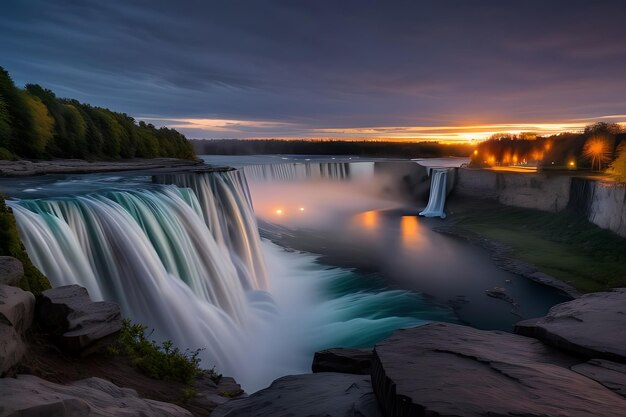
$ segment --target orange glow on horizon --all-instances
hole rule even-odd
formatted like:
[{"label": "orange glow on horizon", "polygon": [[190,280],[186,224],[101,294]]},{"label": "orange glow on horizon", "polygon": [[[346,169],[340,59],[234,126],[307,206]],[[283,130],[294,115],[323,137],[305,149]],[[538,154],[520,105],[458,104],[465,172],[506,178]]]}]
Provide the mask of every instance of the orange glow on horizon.
[{"label": "orange glow on horizon", "polygon": [[522,123],[463,123],[447,125],[409,125],[399,126],[337,127],[317,128],[293,122],[286,122],[271,120],[254,120],[211,118],[171,118],[137,117],[137,119],[176,129],[186,129],[200,132],[197,137],[205,136],[210,132],[221,138],[236,137],[252,140],[259,139],[326,141],[330,140],[359,141],[423,142],[432,141],[447,143],[462,143],[472,141],[482,141],[497,133],[524,134],[529,140],[536,136],[547,136],[567,132],[580,132],[588,125],[601,120],[611,121],[626,126],[626,115],[609,115],[592,118],[573,119],[552,122]]}]

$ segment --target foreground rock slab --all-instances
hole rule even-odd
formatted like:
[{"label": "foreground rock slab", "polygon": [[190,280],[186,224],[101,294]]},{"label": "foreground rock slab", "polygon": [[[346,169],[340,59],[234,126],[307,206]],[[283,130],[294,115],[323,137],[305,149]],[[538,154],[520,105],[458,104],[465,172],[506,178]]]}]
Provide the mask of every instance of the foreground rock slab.
[{"label": "foreground rock slab", "polygon": [[372,381],[374,390],[386,416],[573,416],[592,416],[614,417],[623,414],[626,409],[626,399],[594,381],[568,369],[573,359],[554,350],[533,339],[495,331],[483,331],[452,324],[433,323],[418,327],[399,331],[375,347],[373,360]]},{"label": "foreground rock slab", "polygon": [[121,328],[122,319],[120,309],[117,304],[109,302],[95,302],[91,300],[86,289],[77,285],[68,285],[43,291],[37,298],[36,314],[39,322],[45,330],[52,334],[59,345],[71,352],[80,352],[102,339],[118,332]]},{"label": "foreground rock slab", "polygon": [[572,370],[579,373],[600,383],[606,387],[625,397],[626,397],[626,364],[621,364],[605,360],[594,359],[585,363],[573,366]]},{"label": "foreground rock slab", "polygon": [[4,285],[17,286],[19,282],[23,278],[24,274],[23,264],[17,259],[13,257],[7,256],[0,256],[0,284]]},{"label": "foreground rock slab", "polygon": [[316,373],[303,375],[286,376],[276,380],[267,388],[245,398],[231,401],[221,405],[212,413],[210,417],[311,417],[315,416],[324,417],[378,417],[382,416],[379,410],[371,385],[369,376],[365,376],[335,373]]},{"label": "foreground rock slab", "polygon": [[575,300],[554,306],[545,317],[521,321],[515,327],[515,333],[536,338],[550,345],[590,358],[597,358],[626,363],[626,288],[605,292],[587,294]]},{"label": "foreground rock slab", "polygon": [[99,378],[91,378],[75,382],[69,385],[56,384],[31,375],[20,375],[16,378],[0,378],[0,390],[2,397],[0,404],[0,417],[37,416],[74,417],[72,416],[99,417],[142,417],[146,416],[163,417],[192,417],[191,413],[175,405],[146,399],[139,398],[135,390],[120,388],[109,382]]},{"label": "foreground rock slab", "polygon": [[369,375],[371,369],[372,349],[360,349],[338,348],[334,348],[320,351],[315,353],[312,365],[312,372],[316,373],[321,372],[333,372],[354,374]]}]

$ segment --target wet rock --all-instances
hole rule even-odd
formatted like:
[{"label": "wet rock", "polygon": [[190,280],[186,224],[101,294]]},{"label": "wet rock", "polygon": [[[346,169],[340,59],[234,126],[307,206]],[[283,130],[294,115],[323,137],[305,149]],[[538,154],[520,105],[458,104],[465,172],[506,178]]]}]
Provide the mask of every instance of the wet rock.
[{"label": "wet rock", "polygon": [[603,292],[587,294],[577,299],[554,306],[545,317],[521,321],[515,325],[515,333],[539,339],[548,344],[567,351],[590,358],[606,359],[617,362],[626,363],[626,289],[616,289],[610,292]]},{"label": "wet rock", "polygon": [[307,417],[312,416],[335,417],[377,417],[381,416],[368,376],[334,373],[317,373],[312,374],[288,376],[275,380],[271,386],[248,397],[231,401],[221,405],[213,411],[212,417]]},{"label": "wet rock", "polygon": [[37,298],[36,316],[43,328],[51,334],[60,346],[71,352],[80,352],[109,336],[115,335],[121,328],[121,315],[119,305],[109,302],[92,302],[86,289],[77,285],[69,285],[43,291]]},{"label": "wet rock", "polygon": [[625,399],[594,381],[568,369],[576,359],[552,349],[533,339],[497,331],[484,331],[452,324],[432,323],[410,329],[398,331],[375,347],[372,374],[373,388],[386,416],[514,416],[613,416],[622,415],[626,405]]},{"label": "wet rock", "polygon": [[2,316],[14,327],[16,332],[21,334],[29,328],[33,321],[35,304],[35,298],[33,294],[16,287],[5,285],[0,285],[0,316]]},{"label": "wet rock", "polygon": [[626,397],[626,365],[605,360],[593,359],[585,363],[573,366],[572,370],[596,381],[608,388],[621,395]]},{"label": "wet rock", "polygon": [[192,413],[175,405],[146,399],[139,398],[135,390],[120,388],[110,382],[97,378],[91,378],[75,382],[68,385],[61,385],[50,382],[31,375],[20,375],[16,378],[6,378],[0,379],[0,390],[3,398],[0,404],[0,416],[48,416],[63,417],[67,416],[110,417],[124,416],[129,417],[142,417],[146,416],[157,417],[191,417]]},{"label": "wet rock", "polygon": [[315,353],[312,365],[312,370],[314,373],[323,372],[333,372],[353,374],[368,375],[370,374],[372,355],[372,349],[358,349],[336,348],[319,351]]},{"label": "wet rock", "polygon": [[19,282],[24,276],[24,271],[22,263],[17,259],[13,257],[7,256],[0,256],[0,284],[4,285],[17,286]]}]

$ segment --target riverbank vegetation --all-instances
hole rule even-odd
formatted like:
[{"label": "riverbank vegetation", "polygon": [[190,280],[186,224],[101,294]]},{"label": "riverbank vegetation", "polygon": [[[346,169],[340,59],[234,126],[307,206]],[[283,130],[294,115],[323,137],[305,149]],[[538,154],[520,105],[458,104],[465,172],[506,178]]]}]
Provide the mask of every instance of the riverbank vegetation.
[{"label": "riverbank vegetation", "polygon": [[459,218],[457,225],[479,234],[485,237],[505,244],[511,248],[515,257],[534,265],[543,272],[570,284],[582,292],[604,291],[613,288],[626,286],[626,239],[592,224],[579,214],[568,211],[553,213],[527,209],[495,205],[486,209],[482,206],[463,209],[456,213]]},{"label": "riverbank vegetation", "polygon": [[32,158],[37,159],[63,158],[98,159],[141,158],[169,157],[187,159],[193,159],[195,155],[191,145],[184,135],[173,129],[156,127],[142,122],[138,123],[130,116],[70,99],[59,98],[50,90],[35,84],[27,84],[24,90],[16,87],[8,72],[0,66],[0,159]]}]

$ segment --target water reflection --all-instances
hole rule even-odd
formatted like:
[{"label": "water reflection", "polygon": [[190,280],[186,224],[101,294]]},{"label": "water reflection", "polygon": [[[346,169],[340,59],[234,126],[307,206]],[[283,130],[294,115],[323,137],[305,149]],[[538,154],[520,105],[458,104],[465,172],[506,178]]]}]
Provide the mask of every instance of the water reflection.
[{"label": "water reflection", "polygon": [[402,243],[404,249],[409,251],[414,250],[423,244],[423,239],[424,235],[420,231],[420,224],[417,216],[402,216],[400,220],[400,227]]}]

